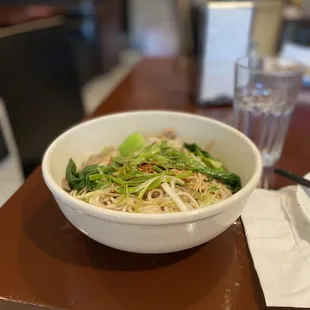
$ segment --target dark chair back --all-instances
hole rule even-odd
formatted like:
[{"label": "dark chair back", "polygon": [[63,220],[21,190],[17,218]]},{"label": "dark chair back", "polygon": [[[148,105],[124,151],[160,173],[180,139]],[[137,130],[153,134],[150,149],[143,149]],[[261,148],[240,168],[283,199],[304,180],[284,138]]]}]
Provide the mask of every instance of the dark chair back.
[{"label": "dark chair back", "polygon": [[0,96],[4,99],[20,154],[23,168],[26,177],[40,162],[44,151],[52,140],[63,131],[77,122],[83,117],[84,113],[80,92],[80,87],[73,53],[68,42],[67,29],[63,23],[1,37],[0,42]]}]

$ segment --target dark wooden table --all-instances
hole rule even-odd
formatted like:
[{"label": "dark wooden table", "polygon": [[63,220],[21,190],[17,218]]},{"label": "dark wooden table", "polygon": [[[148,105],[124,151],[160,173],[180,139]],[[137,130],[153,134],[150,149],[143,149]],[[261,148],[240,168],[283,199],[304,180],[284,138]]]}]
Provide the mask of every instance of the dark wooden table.
[{"label": "dark wooden table", "polygon": [[[43,181],[39,167],[0,211],[0,309],[31,309],[36,306],[65,309],[150,310],[234,310],[253,310],[266,308],[262,292],[250,257],[242,224],[238,221],[222,234],[206,244],[194,249],[177,253],[162,255],[143,255],[121,252],[96,243],[79,232],[64,218]],[[197,107],[190,102],[190,71],[172,59],[157,60],[150,59],[142,61],[100,107],[92,116],[98,116],[113,112],[136,109],[163,109],[187,111],[220,119],[228,123],[232,120],[231,107],[208,108],[204,109]],[[299,103],[294,114],[281,161],[279,165],[300,174],[310,171],[310,149],[306,141],[310,141],[310,105]],[[279,179],[276,185],[281,186],[288,183]]]}]

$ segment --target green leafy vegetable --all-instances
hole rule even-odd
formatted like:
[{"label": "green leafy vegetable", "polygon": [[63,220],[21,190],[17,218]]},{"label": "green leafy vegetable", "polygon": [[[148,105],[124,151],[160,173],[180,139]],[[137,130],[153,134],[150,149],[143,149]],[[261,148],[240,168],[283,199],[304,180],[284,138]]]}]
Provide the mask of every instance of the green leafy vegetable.
[{"label": "green leafy vegetable", "polygon": [[92,171],[96,171],[97,173],[97,165],[85,167],[81,172],[77,172],[76,166],[75,162],[71,159],[70,159],[67,166],[66,171],[66,179],[70,188],[79,191],[86,187],[87,188],[91,188],[91,184],[87,181],[87,175],[92,173]]},{"label": "green leafy vegetable", "polygon": [[225,171],[221,162],[213,158],[207,151],[203,150],[198,146],[195,144],[190,144],[184,143],[184,147],[190,151],[191,152],[200,157],[202,160],[208,167],[223,171]]},{"label": "green leafy vegetable", "polygon": [[186,169],[202,173],[211,177],[223,183],[234,193],[241,189],[241,181],[239,176],[233,173],[222,170],[218,170],[212,169],[199,162],[199,161],[192,157],[187,155],[179,150],[172,148],[166,147],[162,152],[166,159],[165,161],[165,165],[172,168],[182,169]]},{"label": "green leafy vegetable", "polygon": [[66,168],[66,179],[70,187],[72,188],[72,184],[73,184],[79,180],[77,176],[76,175],[76,169],[77,171],[76,165],[72,159],[70,157],[68,164]]},{"label": "green leafy vegetable", "polygon": [[129,156],[135,152],[141,150],[145,145],[144,136],[139,133],[132,133],[126,138],[120,146],[119,148],[120,154],[121,156],[125,157]]},{"label": "green leafy vegetable", "polygon": [[82,189],[86,189],[86,191],[90,191],[98,189],[98,185],[96,181],[102,179],[106,173],[106,175],[111,174],[115,170],[115,166],[105,167],[101,167],[97,165],[89,165],[85,167],[78,173],[75,162],[71,159],[70,159],[67,166],[66,171],[66,179],[71,190],[81,191]]}]

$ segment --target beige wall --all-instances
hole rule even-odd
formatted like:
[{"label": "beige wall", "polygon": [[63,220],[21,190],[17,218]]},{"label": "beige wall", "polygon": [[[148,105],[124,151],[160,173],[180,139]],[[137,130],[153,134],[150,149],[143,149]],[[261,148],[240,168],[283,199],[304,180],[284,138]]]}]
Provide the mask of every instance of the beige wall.
[{"label": "beige wall", "polygon": [[268,0],[266,1],[262,1],[257,3],[255,9],[253,24],[252,37],[257,45],[257,49],[259,54],[266,55],[273,55],[276,53],[276,49],[278,41],[278,37],[281,25],[282,19],[282,12],[283,4],[282,0],[274,0],[272,1]]},{"label": "beige wall", "polygon": [[177,23],[176,23],[175,0],[129,0],[130,8],[131,40],[132,44],[145,54],[158,56],[172,55],[176,54],[179,48]]}]

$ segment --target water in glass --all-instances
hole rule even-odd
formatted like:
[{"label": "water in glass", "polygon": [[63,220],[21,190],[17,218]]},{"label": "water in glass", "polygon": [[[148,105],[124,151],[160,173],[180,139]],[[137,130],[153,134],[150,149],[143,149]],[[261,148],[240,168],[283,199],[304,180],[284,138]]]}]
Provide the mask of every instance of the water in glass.
[{"label": "water in glass", "polygon": [[234,112],[235,126],[252,140],[260,150],[264,166],[271,166],[275,164],[280,157],[293,109],[293,106],[288,104],[285,93],[278,92],[271,90],[263,90],[264,94],[260,93],[258,89],[252,90],[247,89],[246,91],[242,90],[236,90],[234,101]]}]

